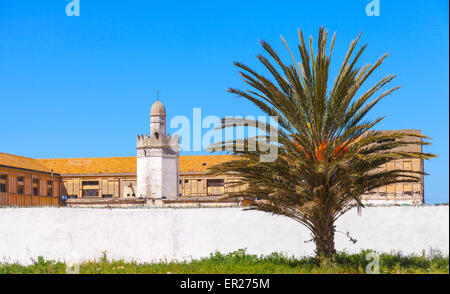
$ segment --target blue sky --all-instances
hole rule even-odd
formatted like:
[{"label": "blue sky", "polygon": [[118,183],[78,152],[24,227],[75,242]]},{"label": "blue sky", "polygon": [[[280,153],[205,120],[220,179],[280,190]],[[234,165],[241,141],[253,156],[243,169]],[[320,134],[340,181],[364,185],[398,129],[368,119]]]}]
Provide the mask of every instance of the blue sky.
[{"label": "blue sky", "polygon": [[[0,4],[0,121],[1,128],[0,152],[39,158],[129,156],[135,155],[136,134],[148,132],[149,110],[159,88],[161,101],[165,104],[170,118],[176,115],[192,116],[192,107],[201,107],[203,116],[213,116],[261,114],[250,103],[225,92],[228,87],[244,87],[232,62],[239,60],[260,70],[255,55],[262,52],[258,44],[260,38],[268,41],[287,58],[280,39],[281,33],[293,49],[297,43],[297,27],[316,38],[320,25],[337,34],[331,67],[332,80],[351,40],[363,30],[362,43],[370,44],[359,64],[373,62],[385,52],[391,53],[384,64],[368,82],[373,83],[389,72],[398,76],[393,84],[403,87],[375,108],[372,116],[387,116],[378,128],[385,129],[417,128],[432,138],[433,145],[424,150],[438,154],[439,158],[425,162],[425,168],[431,175],[426,177],[425,196],[428,203],[449,202],[449,83],[449,31],[448,0],[396,1],[380,0],[380,17],[369,17],[364,13],[368,0],[326,1],[176,1],[130,1],[80,0],[80,16],[69,17],[65,14],[66,0],[28,1],[2,0]],[[183,154],[201,154],[205,152],[187,152]]]}]

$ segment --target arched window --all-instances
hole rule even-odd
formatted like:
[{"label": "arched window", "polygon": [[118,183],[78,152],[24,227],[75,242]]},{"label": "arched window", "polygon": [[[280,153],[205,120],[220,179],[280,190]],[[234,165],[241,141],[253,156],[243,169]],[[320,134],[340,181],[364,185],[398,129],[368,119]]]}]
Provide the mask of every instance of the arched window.
[{"label": "arched window", "polygon": [[156,138],[157,139],[159,139],[159,135],[158,132],[155,132],[154,135]]}]

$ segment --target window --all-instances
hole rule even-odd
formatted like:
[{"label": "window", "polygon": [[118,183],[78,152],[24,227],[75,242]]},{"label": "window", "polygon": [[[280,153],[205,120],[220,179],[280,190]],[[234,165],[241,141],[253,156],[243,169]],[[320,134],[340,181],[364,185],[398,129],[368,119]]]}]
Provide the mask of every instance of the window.
[{"label": "window", "polygon": [[99,185],[99,181],[83,181],[82,184],[84,186],[94,186]]},{"label": "window", "polygon": [[83,197],[98,197],[99,195],[99,193],[97,189],[86,189],[84,190],[83,191]]},{"label": "window", "polygon": [[52,180],[48,180],[47,183],[47,196],[53,196],[53,182]]},{"label": "window", "polygon": [[189,180],[184,180],[185,185],[187,183],[189,183]]},{"label": "window", "polygon": [[38,178],[32,178],[32,192],[33,196],[39,196],[40,192],[40,179]]},{"label": "window", "polygon": [[105,198],[113,198],[113,195],[111,194],[103,194],[102,197]]},{"label": "window", "polygon": [[224,180],[222,179],[207,179],[207,186],[210,187],[223,187],[224,185]]},{"label": "window", "polygon": [[7,175],[5,174],[1,174],[0,177],[0,192],[4,193],[7,192]]},{"label": "window", "polygon": [[224,180],[222,179],[207,179],[207,194],[211,196],[214,195],[223,195],[224,191]]},{"label": "window", "polygon": [[24,176],[18,176],[17,179],[17,194],[19,194],[23,195],[24,193]]},{"label": "window", "polygon": [[394,142],[395,140],[395,138],[391,139],[385,139],[377,141],[377,143],[382,144],[380,143]]}]

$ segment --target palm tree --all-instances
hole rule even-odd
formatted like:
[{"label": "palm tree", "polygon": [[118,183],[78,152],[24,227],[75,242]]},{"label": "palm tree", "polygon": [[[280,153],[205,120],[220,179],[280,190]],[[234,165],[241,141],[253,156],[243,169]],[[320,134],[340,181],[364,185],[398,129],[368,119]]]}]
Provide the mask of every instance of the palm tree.
[{"label": "palm tree", "polygon": [[[327,257],[336,253],[334,240],[336,220],[353,207],[362,208],[361,195],[378,187],[401,182],[417,182],[423,172],[402,169],[382,170],[377,168],[390,161],[411,158],[428,159],[436,155],[419,152],[404,152],[401,147],[414,144],[424,145],[429,144],[421,139],[430,139],[424,135],[396,132],[372,131],[373,127],[383,119],[367,120],[366,115],[380,100],[399,88],[395,87],[383,92],[379,91],[395,78],[389,74],[357,97],[358,91],[374,71],[381,65],[387,54],[373,64],[360,67],[355,65],[367,46],[355,51],[361,33],[351,44],[331,89],[327,89],[331,55],[335,38],[334,33],[328,56],[326,52],[327,40],[327,31],[320,27],[316,52],[314,52],[312,37],[307,48],[302,31],[298,32],[300,43],[298,47],[301,61],[297,63],[285,40],[281,37],[294,63],[286,65],[267,42],[261,40],[261,45],[275,63],[261,55],[257,55],[258,59],[270,73],[270,79],[239,62],[235,62],[243,79],[251,88],[246,91],[231,88],[227,91],[250,101],[268,115],[278,117],[278,134],[275,141],[269,143],[278,146],[278,156],[271,162],[260,161],[261,150],[250,151],[249,143],[269,140],[273,126],[259,125],[253,120],[241,120],[240,124],[257,127],[264,131],[266,135],[236,140],[219,142],[209,147],[214,150],[232,150],[238,159],[209,168],[212,174],[234,173],[248,188],[243,192],[227,194],[229,198],[242,197],[251,201],[251,209],[289,217],[308,228],[315,243],[317,255]],[[232,127],[236,122],[223,119],[220,129]],[[236,148],[238,144],[243,144],[243,149]],[[376,94],[376,99],[370,99]]]}]

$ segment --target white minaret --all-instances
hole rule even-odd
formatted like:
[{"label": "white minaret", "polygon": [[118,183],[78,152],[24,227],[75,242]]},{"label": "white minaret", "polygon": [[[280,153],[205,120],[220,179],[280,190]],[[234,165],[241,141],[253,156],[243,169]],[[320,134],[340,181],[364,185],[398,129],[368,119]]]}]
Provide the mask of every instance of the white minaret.
[{"label": "white minaret", "polygon": [[175,135],[172,139],[170,135],[166,135],[166,112],[165,108],[161,102],[157,100],[151,108],[150,115],[150,136],[144,135],[137,135],[137,196],[145,198],[174,198],[178,196],[179,162],[179,138]]}]

